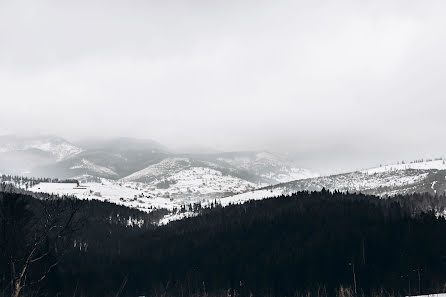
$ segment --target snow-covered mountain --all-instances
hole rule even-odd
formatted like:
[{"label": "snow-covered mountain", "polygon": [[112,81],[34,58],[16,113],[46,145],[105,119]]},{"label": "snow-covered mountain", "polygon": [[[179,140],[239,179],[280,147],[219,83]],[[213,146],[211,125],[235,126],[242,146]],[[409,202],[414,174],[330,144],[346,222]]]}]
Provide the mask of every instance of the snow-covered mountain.
[{"label": "snow-covered mountain", "polygon": [[186,170],[192,167],[192,163],[189,158],[173,157],[169,157],[157,163],[151,165],[141,170],[135,172],[121,179],[123,182],[129,181],[140,182],[149,184],[154,181],[158,182],[163,180],[183,170]]},{"label": "snow-covered mountain", "polygon": [[[58,137],[22,138],[11,136],[0,142],[0,148],[4,153],[8,162],[0,163],[0,172],[38,177],[44,177],[64,179],[80,178],[84,180],[93,181],[103,179],[115,184],[144,189],[150,194],[177,198],[190,196],[199,197],[206,195],[210,197],[222,197],[248,191],[257,188],[289,181],[318,176],[308,170],[300,168],[291,160],[287,156],[275,153],[259,151],[249,152],[237,152],[202,154],[188,154],[172,153],[164,146],[154,141],[128,138],[120,138],[108,140],[92,140],[81,142],[82,146],[76,146]],[[24,154],[29,154],[35,159],[31,163],[31,158]]]},{"label": "snow-covered mountain", "polygon": [[[183,206],[196,204],[207,205],[216,201],[223,206],[287,194],[299,191],[319,191],[323,189],[356,192],[385,196],[418,192],[428,192],[432,194],[446,194],[446,165],[442,159],[390,165],[335,175],[307,178],[268,186],[264,183],[255,183],[243,178],[244,170],[253,172],[249,178],[262,176],[251,168],[264,164],[263,155],[257,156],[244,153],[232,153],[222,158],[221,154],[201,157],[168,156],[140,170],[119,179],[114,178],[116,172],[83,159],[82,168],[76,168],[72,170],[87,170],[112,176],[111,179],[88,175],[74,176],[81,184],[62,184],[40,183],[29,189],[34,192],[41,192],[74,195],[81,199],[96,199],[107,201],[150,212],[155,209],[163,208],[172,211],[166,218],[166,222],[195,214],[192,210],[178,215],[177,210]],[[272,167],[276,163],[270,163]],[[269,154],[267,159],[271,160]]]},{"label": "snow-covered mountain", "polygon": [[442,159],[443,158],[439,158],[434,160],[430,159],[431,160],[421,160],[408,163],[404,163],[404,162],[396,164],[381,166],[369,169],[361,171],[368,174],[372,174],[388,172],[400,171],[412,169],[417,170],[428,170],[432,169],[441,170],[446,170],[446,160]]},{"label": "snow-covered mountain", "polygon": [[159,182],[183,170],[198,167],[212,169],[220,172],[222,176],[229,175],[253,184],[270,185],[305,178],[314,177],[318,175],[306,169],[300,168],[291,161],[282,155],[268,152],[238,152],[211,154],[174,154],[158,147],[141,147],[124,145],[121,140],[120,146],[111,146],[104,148],[87,149],[71,158],[66,159],[60,162],[39,168],[35,171],[41,176],[47,176],[63,178],[70,178],[81,175],[89,175],[111,179],[151,184],[155,182]]},{"label": "snow-covered mountain", "polygon": [[307,169],[300,168],[294,165],[294,162],[284,155],[270,152],[243,152],[239,153],[225,153],[219,154],[217,160],[224,162],[236,168],[254,173],[263,179],[268,183],[281,183],[296,180],[315,177],[319,176],[319,175]]},{"label": "snow-covered mountain", "polygon": [[82,142],[84,146],[82,152],[72,157],[59,162],[35,168],[31,175],[64,178],[70,178],[82,175],[88,175],[112,179],[118,179],[127,176],[148,166],[156,163],[170,156],[163,146],[151,140],[144,140],[125,138],[119,138],[117,139]]},{"label": "snow-covered mountain", "polygon": [[62,195],[73,195],[80,199],[95,199],[114,203],[138,209],[149,212],[155,209],[163,208],[168,210],[179,209],[183,205],[192,205],[196,203],[205,205],[216,199],[220,199],[224,197],[242,193],[255,189],[255,185],[244,180],[230,176],[224,175],[220,172],[212,169],[200,167],[192,167],[188,169],[180,171],[166,179],[158,183],[147,184],[146,183],[118,181],[104,178],[96,178],[89,176],[80,176],[75,178],[79,181],[79,184],[71,182],[60,183],[44,182],[38,183],[28,188],[24,183],[16,182],[14,185],[21,188],[25,188],[32,192],[38,192]]},{"label": "snow-covered mountain", "polygon": [[82,149],[63,139],[58,137],[52,136],[23,137],[14,135],[4,135],[0,137],[0,171],[6,173],[22,175],[31,174],[35,168],[58,163],[77,155],[81,153]]},{"label": "snow-covered mountain", "polygon": [[19,151],[37,150],[48,153],[54,157],[56,161],[60,161],[72,156],[81,153],[82,149],[59,137],[53,136],[42,136],[26,137],[22,137],[15,135],[4,135],[0,137],[0,153],[7,153]]},{"label": "snow-covered mountain", "polygon": [[95,175],[102,176],[104,175],[114,177],[118,176],[118,174],[111,169],[108,168],[103,166],[97,165],[83,158],[80,162],[80,163],[69,168],[72,170],[84,170],[86,171],[95,173]]},{"label": "snow-covered mountain", "polygon": [[394,195],[418,192],[422,193],[426,192],[439,195],[446,193],[446,165],[443,159],[420,161],[405,164],[397,164],[382,166],[364,170],[341,174],[299,180],[266,187],[253,191],[224,198],[222,203],[230,203],[241,202],[253,199],[261,199],[301,191],[319,191],[323,189],[365,193],[384,197]]},{"label": "snow-covered mountain", "polygon": [[293,167],[285,162],[285,159],[280,159],[280,155],[264,152],[232,152],[234,153],[203,155],[190,155],[169,157],[120,179],[123,182],[136,182],[159,187],[174,187],[178,188],[182,183],[187,188],[194,183],[202,183],[212,187],[202,177],[200,182],[196,181],[200,178],[200,172],[209,174],[213,177],[209,180],[215,181],[214,193],[228,193],[236,191],[246,190],[254,188],[278,183],[291,180],[313,177],[317,175],[307,170]]},{"label": "snow-covered mountain", "polygon": [[140,187],[154,191],[160,192],[170,197],[187,196],[201,196],[206,195],[214,197],[221,197],[235,193],[240,193],[254,189],[257,185],[245,179],[238,177],[236,173],[232,174],[228,173],[228,169],[206,161],[200,161],[195,159],[182,157],[172,157],[165,159],[158,163],[149,166],[119,180],[121,183],[137,183]]},{"label": "snow-covered mountain", "polygon": [[[156,142],[127,139],[89,142],[77,153],[57,161],[44,163],[31,169],[28,175],[35,176],[78,180],[80,185],[69,183],[62,184],[40,183],[29,188],[30,191],[73,195],[81,199],[98,199],[136,208],[145,211],[161,208],[172,210],[181,208],[182,205],[192,205],[196,203],[205,205],[226,197],[253,191],[258,188],[286,181],[315,176],[312,172],[300,168],[285,156],[269,152],[239,152],[204,154],[184,154],[172,153]],[[168,220],[179,218],[171,215]],[[188,211],[187,215],[194,215]]]}]

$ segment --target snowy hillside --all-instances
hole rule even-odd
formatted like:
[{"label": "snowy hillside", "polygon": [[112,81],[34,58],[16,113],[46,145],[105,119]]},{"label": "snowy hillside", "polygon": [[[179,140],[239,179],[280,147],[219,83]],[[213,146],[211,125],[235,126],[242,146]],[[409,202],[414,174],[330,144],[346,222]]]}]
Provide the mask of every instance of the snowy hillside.
[{"label": "snowy hillside", "polygon": [[105,176],[116,177],[119,175],[111,169],[110,169],[106,167],[95,164],[92,162],[83,158],[78,164],[71,167],[69,168],[73,170],[77,169],[81,169],[86,170],[86,171],[95,173],[99,176]]},{"label": "snowy hillside", "polygon": [[271,184],[280,183],[301,179],[312,178],[320,175],[309,170],[294,166],[293,162],[283,155],[269,152],[243,152],[241,153],[224,153],[216,159],[236,168],[245,170],[253,173],[264,179],[267,183]]},{"label": "snowy hillside", "polygon": [[184,169],[187,169],[191,167],[191,163],[190,159],[186,158],[167,158],[158,163],[149,166],[143,169],[121,179],[123,181],[136,181],[150,183],[151,181],[158,180],[162,179],[163,177],[167,177],[172,175]]},{"label": "snowy hillside", "polygon": [[[283,164],[274,159],[266,158],[264,155],[258,154],[254,162],[250,158],[240,157],[230,159],[219,158],[217,162],[181,157],[166,158],[158,163],[149,166],[124,178],[120,179],[121,182],[137,182],[153,188],[166,188],[172,193],[183,193],[184,195],[196,193],[201,194],[217,194],[221,196],[236,192],[237,193],[249,191],[255,188],[268,185],[266,182],[260,184],[252,182],[249,177],[244,177],[243,172],[248,172],[254,176],[259,177],[255,180],[263,180],[262,177],[267,177],[270,182],[272,179],[274,184],[282,180],[297,179],[313,177],[313,173],[303,169],[285,167]],[[277,171],[266,171],[266,164],[271,167],[281,166],[282,172],[287,170],[287,174]],[[255,166],[264,170],[256,169]],[[260,177],[255,174],[262,174]]]},{"label": "snowy hillside", "polygon": [[[86,175],[75,177],[81,184],[69,183],[40,183],[30,188],[29,191],[68,195],[73,195],[81,199],[97,199],[139,209],[147,212],[161,208],[173,211],[163,219],[161,223],[165,223],[186,217],[195,215],[195,211],[177,212],[185,205],[199,204],[205,206],[216,201],[223,206],[242,203],[251,200],[256,200],[290,194],[299,191],[319,191],[323,189],[356,192],[385,196],[418,192],[428,192],[434,194],[441,194],[446,192],[446,170],[442,169],[442,161],[429,161],[421,163],[413,163],[412,167],[403,167],[396,165],[383,166],[378,168],[335,175],[304,179],[270,186],[259,185],[212,168],[198,165],[207,163],[198,163],[188,158],[174,157],[165,159],[144,169],[119,180],[109,179]],[[85,161],[85,167],[95,166],[95,170],[108,170]]]},{"label": "snowy hillside", "polygon": [[58,161],[63,160],[69,157],[81,153],[82,149],[76,146],[61,138],[53,136],[29,137],[23,137],[12,135],[7,135],[3,136],[0,136],[0,153],[4,153],[16,151],[25,151],[33,149],[38,150],[49,153]]},{"label": "snowy hillside", "polygon": [[129,207],[136,208],[145,211],[150,211],[157,208],[173,209],[176,204],[167,199],[160,197],[152,196],[136,187],[126,186],[121,185],[113,181],[103,179],[98,183],[94,182],[90,183],[81,183],[79,186],[75,183],[40,183],[30,188],[29,191],[47,193],[61,195],[68,195],[75,196],[80,199],[94,199],[111,202]]},{"label": "snowy hillside", "polygon": [[435,159],[437,160],[417,161],[419,162],[403,163],[390,165],[382,166],[361,171],[368,174],[382,173],[386,172],[406,170],[410,169],[423,170],[435,169],[438,170],[446,170],[446,164],[445,160],[441,159]]},{"label": "snowy hillside", "polygon": [[[199,192],[208,193],[238,193],[254,187],[259,187],[291,181],[316,177],[318,174],[297,166],[288,156],[276,153],[261,151],[232,152],[208,154],[192,154],[170,153],[167,148],[153,140],[146,140],[127,138],[119,138],[106,140],[96,139],[82,142],[82,148],[74,145],[59,137],[52,136],[24,137],[10,135],[0,137],[0,170],[8,174],[67,179],[83,175],[129,182],[145,183],[148,187],[163,188],[169,188],[174,184],[192,184],[196,182],[195,171],[209,170],[218,182]],[[179,192],[178,187],[172,191]],[[192,180],[186,181],[187,177]]]},{"label": "snowy hillside", "polygon": [[201,167],[213,169],[245,180],[249,182],[261,183],[265,185],[274,184],[300,179],[314,177],[318,175],[308,170],[291,166],[286,159],[282,159],[277,155],[265,152],[255,153],[245,152],[233,153],[229,153],[213,155],[206,155],[202,156],[198,155],[177,157],[169,157],[156,164],[151,165],[143,169],[123,178],[122,181],[135,181],[149,183],[172,175],[182,170],[186,170],[192,167]]},{"label": "snowy hillside", "polygon": [[205,204],[216,199],[226,196],[253,190],[255,185],[240,179],[229,176],[224,176],[219,172],[212,169],[200,167],[194,167],[186,170],[179,171],[163,181],[161,185],[157,184],[150,185],[145,183],[117,181],[102,178],[97,182],[89,181],[88,176],[79,177],[80,182],[79,185],[75,183],[40,183],[30,188],[29,191],[47,193],[61,195],[72,195],[82,199],[95,199],[111,202],[146,211],[151,211],[155,209],[163,208],[171,210],[182,206],[196,203]]},{"label": "snowy hillside", "polygon": [[381,196],[388,196],[418,192],[427,192],[433,194],[439,194],[446,193],[446,167],[442,160],[429,161],[406,164],[399,164],[383,166],[366,170],[334,175],[294,181],[273,186],[266,187],[258,190],[232,196],[226,198],[222,201],[232,202],[236,201],[240,202],[277,196],[283,194],[287,195],[299,191],[319,191],[323,188],[333,190],[356,192]]},{"label": "snowy hillside", "polygon": [[[169,153],[165,147],[155,141],[124,138],[105,140],[95,140],[84,142],[84,147],[80,148],[58,137],[32,137],[4,136],[0,141],[0,155],[4,156],[3,161],[0,157],[0,171],[10,174],[66,179],[78,179],[81,183],[79,187],[68,184],[40,184],[31,188],[32,192],[41,192],[65,195],[74,195],[82,199],[98,199],[117,203],[147,211],[157,208],[174,209],[186,204],[200,203],[205,205],[209,202],[244,193],[250,193],[255,189],[284,182],[315,177],[317,174],[297,166],[287,156],[269,152],[236,152],[209,154],[179,154]],[[168,221],[178,217],[166,219]]]},{"label": "snowy hillside", "polygon": [[204,196],[211,197],[220,197],[234,193],[242,193],[256,188],[256,184],[250,182],[240,178],[224,173],[218,169],[210,168],[206,163],[196,162],[187,158],[169,158],[159,162],[120,180],[119,183],[136,185],[149,191],[155,195],[159,195],[176,198],[181,197],[200,197]]}]

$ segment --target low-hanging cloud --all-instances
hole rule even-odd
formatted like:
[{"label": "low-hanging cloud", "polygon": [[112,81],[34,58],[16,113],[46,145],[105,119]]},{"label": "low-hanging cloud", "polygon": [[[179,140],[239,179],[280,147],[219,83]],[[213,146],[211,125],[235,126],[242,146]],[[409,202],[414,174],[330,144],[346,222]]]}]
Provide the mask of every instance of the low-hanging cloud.
[{"label": "low-hanging cloud", "polygon": [[224,150],[265,149],[290,152],[310,167],[358,168],[389,160],[441,155],[446,147],[446,142],[441,135],[445,126],[446,93],[444,89],[446,36],[446,3],[442,1],[327,1],[135,1],[7,1],[0,2],[0,130],[15,133],[51,133],[70,138],[127,136],[155,139],[172,147],[200,144]]}]

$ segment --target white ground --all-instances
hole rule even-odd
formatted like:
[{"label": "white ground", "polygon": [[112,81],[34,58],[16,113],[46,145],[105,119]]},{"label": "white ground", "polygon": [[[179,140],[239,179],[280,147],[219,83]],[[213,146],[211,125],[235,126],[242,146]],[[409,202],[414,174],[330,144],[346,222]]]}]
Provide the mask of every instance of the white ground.
[{"label": "white ground", "polygon": [[148,193],[132,187],[129,185],[121,185],[115,182],[104,179],[103,178],[101,183],[81,183],[79,188],[76,183],[40,183],[28,189],[33,192],[40,192],[61,195],[71,195],[81,199],[94,199],[102,201],[106,201],[125,206],[130,207],[149,212],[155,209],[163,208],[171,210],[176,206],[179,206],[174,202],[167,198],[152,196]]},{"label": "white ground", "polygon": [[159,221],[159,225],[165,225],[173,221],[180,220],[185,218],[192,217],[196,216],[197,214],[193,212],[183,212],[185,213],[181,213],[171,214],[167,215]]},{"label": "white ground", "polygon": [[[218,195],[220,196],[224,195],[242,193],[256,188],[257,185],[242,179],[227,175],[223,175],[220,171],[204,167],[190,167],[170,174],[167,178],[161,178],[148,184],[140,182],[135,182],[128,178],[121,179],[118,183],[130,186],[134,188],[140,188],[154,195],[176,198],[190,196]],[[168,188],[164,189],[156,186],[160,182],[168,183]]]},{"label": "white ground", "polygon": [[361,171],[364,173],[371,174],[373,174],[394,171],[412,169],[426,170],[431,169],[446,170],[446,161],[441,159],[439,160],[435,160],[422,162],[403,164],[396,164],[383,166],[369,169]]},{"label": "white ground", "polygon": [[273,188],[275,189],[267,190],[265,189],[248,192],[219,199],[219,201],[222,206],[226,206],[230,204],[241,204],[251,200],[261,200],[266,198],[275,197],[279,196],[283,194],[283,190],[279,188]]},{"label": "white ground", "polygon": [[[102,178],[100,182],[81,182],[79,186],[75,183],[41,183],[29,188],[29,191],[74,196],[80,199],[95,199],[109,202],[149,212],[156,209],[169,209],[167,210],[179,209],[183,205],[188,205],[196,203],[200,203],[206,205],[217,199],[226,196],[253,190],[256,185],[234,177],[222,175],[221,172],[212,169],[199,167],[193,167],[186,170],[182,170],[167,179],[175,182],[165,189],[156,188],[154,185],[134,182],[115,181]],[[186,216],[185,214],[167,216],[164,221],[166,222]]]}]

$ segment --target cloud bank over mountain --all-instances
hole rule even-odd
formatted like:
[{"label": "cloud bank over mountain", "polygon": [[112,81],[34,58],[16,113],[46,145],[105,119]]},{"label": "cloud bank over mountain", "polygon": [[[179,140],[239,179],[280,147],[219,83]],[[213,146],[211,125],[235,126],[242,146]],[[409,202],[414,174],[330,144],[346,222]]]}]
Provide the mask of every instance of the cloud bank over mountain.
[{"label": "cloud bank over mountain", "polygon": [[444,87],[446,26],[444,1],[376,1],[369,3],[344,0],[315,2],[291,1],[177,1],[95,1],[57,2],[40,0],[36,1],[3,1],[0,5],[0,131],[15,133],[51,133],[73,140],[85,137],[110,137],[125,136],[154,139],[171,147],[183,147],[198,144],[222,151],[263,149],[295,153],[319,167],[354,168],[376,165],[382,161],[427,156],[436,157],[446,150],[446,140],[439,137],[446,122],[443,112],[446,108]]}]

